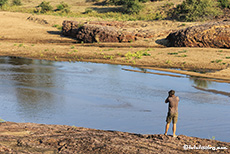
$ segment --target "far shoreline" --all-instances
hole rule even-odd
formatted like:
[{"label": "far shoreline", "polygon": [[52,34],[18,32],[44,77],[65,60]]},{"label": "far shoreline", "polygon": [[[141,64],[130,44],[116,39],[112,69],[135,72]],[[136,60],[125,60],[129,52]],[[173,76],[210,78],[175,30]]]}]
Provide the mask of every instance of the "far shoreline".
[{"label": "far shoreline", "polygon": [[[196,72],[188,70],[183,70],[176,68],[172,68],[156,67],[152,66],[154,67],[143,65],[136,65],[130,64],[116,63],[109,61],[104,61],[98,62],[97,58],[96,60],[89,59],[91,60],[89,60],[85,59],[81,61],[82,60],[77,61],[73,61],[69,59],[59,60],[54,60],[51,58],[44,58],[36,57],[30,58],[32,57],[10,56],[0,56],[2,57],[19,58],[31,59],[40,60],[44,60],[56,62],[71,62],[69,63],[82,62],[99,63],[103,64],[120,65],[128,66],[132,67],[136,67],[142,69],[147,69],[160,71],[165,72],[173,73],[177,74],[186,75],[192,77],[197,77],[201,79],[202,80],[206,80],[216,82],[226,83],[230,83],[230,78],[221,76],[214,76],[209,74],[201,73]],[[150,73],[151,75],[151,72],[142,71],[132,70],[128,70],[126,71],[130,71],[142,73]],[[171,75],[170,74],[157,74],[160,75],[164,75],[169,76]],[[171,76],[175,76],[176,78],[176,75],[172,75]]]},{"label": "far shoreline", "polygon": [[[121,23],[129,30],[136,29],[151,31],[152,29],[158,36],[151,38],[144,38],[128,43],[76,43],[75,39],[63,36],[59,30],[51,25],[56,24],[60,25],[65,20],[73,20],[78,21],[80,19],[77,18],[58,17],[50,15],[33,15],[34,19],[46,20],[49,24],[44,25],[44,24],[28,19],[32,14],[24,13],[0,11],[0,48],[0,56],[24,57],[25,58],[50,60],[53,61],[67,61],[72,62],[76,61],[102,63],[124,65],[148,69],[152,69],[200,77],[203,79],[214,80],[218,82],[223,82],[230,83],[230,49],[214,48],[207,48],[175,47],[168,47],[158,44],[156,40],[161,40],[165,39],[170,31],[180,29],[181,23],[170,21],[152,21],[154,22],[136,21],[125,22]],[[194,25],[201,24],[199,23],[186,23],[187,27]],[[134,54],[139,53],[137,52],[145,53],[145,55],[138,56]],[[86,21],[86,18],[80,18],[81,21]],[[206,72],[206,70],[215,70],[212,72]],[[142,27],[143,23],[147,25],[147,27]],[[91,20],[97,21],[96,18]],[[200,71],[205,73],[199,73]]]}]

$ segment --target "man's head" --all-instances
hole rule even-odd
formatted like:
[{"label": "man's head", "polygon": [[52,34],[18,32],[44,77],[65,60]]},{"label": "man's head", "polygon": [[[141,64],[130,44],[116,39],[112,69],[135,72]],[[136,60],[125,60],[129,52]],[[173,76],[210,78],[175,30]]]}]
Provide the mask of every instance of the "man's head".
[{"label": "man's head", "polygon": [[171,90],[168,92],[169,96],[173,96],[175,93],[175,91],[173,90]]}]

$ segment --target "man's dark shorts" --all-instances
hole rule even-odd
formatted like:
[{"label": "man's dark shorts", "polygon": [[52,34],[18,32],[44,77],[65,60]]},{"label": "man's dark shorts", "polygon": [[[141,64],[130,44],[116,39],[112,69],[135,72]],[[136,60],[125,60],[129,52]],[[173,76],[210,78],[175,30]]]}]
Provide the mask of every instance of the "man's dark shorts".
[{"label": "man's dark shorts", "polygon": [[174,113],[172,113],[168,112],[168,114],[166,120],[167,123],[171,123],[172,119],[173,120],[173,124],[176,124],[178,119],[178,112]]}]

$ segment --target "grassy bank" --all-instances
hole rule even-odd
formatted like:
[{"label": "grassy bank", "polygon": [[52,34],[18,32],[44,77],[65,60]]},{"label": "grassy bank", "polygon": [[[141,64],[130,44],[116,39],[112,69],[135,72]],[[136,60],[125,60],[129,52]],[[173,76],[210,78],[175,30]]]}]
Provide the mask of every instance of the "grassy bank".
[{"label": "grassy bank", "polygon": [[[140,20],[148,21],[170,19],[184,21],[198,21],[209,20],[214,18],[223,14],[223,8],[230,8],[230,0],[228,6],[228,1],[217,0],[219,1],[206,0],[202,0],[198,2],[189,0],[172,0],[148,1],[144,3],[138,2],[140,6],[140,11],[136,12],[135,10],[139,8],[132,5],[127,6],[121,5],[113,5],[115,4],[110,2],[113,0],[95,0],[94,2],[85,0],[67,0],[64,2],[61,0],[52,1],[52,2],[41,0],[36,1],[20,0],[16,0],[20,2],[20,5],[14,5],[14,0],[0,0],[0,1],[8,1],[1,6],[1,10],[7,11],[28,13],[37,14],[43,14],[59,16],[72,17],[95,17],[100,18],[106,20],[129,21],[133,21]],[[132,10],[128,12],[127,10]]]}]

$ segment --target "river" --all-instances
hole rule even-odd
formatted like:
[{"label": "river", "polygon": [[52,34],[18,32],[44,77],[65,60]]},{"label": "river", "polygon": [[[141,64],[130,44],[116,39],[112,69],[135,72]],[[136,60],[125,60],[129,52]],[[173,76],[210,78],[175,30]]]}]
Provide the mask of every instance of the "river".
[{"label": "river", "polygon": [[[151,134],[163,134],[165,129],[165,121],[168,109],[168,105],[164,103],[170,89],[174,89],[180,98],[179,107],[179,115],[177,127],[177,134],[218,140],[230,142],[230,119],[230,98],[228,94],[230,93],[230,87],[228,83],[221,83],[203,80],[193,77],[177,74],[180,77],[175,77],[171,76],[127,71],[125,69],[139,70],[141,69],[127,66],[79,62],[75,63],[25,59],[21,58],[0,57],[0,116],[2,120],[17,122],[28,122],[48,124],[57,124],[92,128],[106,130],[114,130],[134,133]],[[204,91],[209,89],[224,92],[224,94],[219,94],[207,91]],[[167,73],[153,70],[144,70],[156,73]],[[172,134],[171,125],[168,134]]]}]

